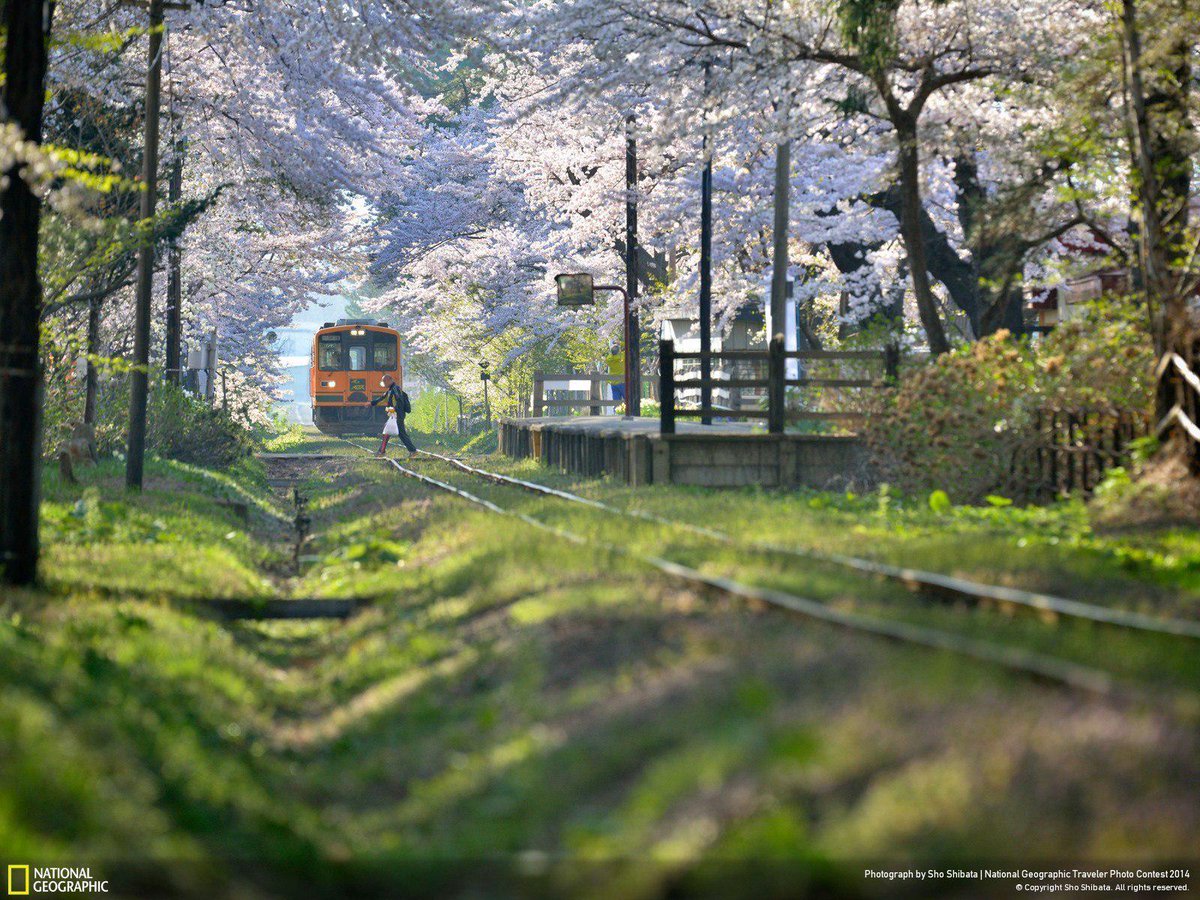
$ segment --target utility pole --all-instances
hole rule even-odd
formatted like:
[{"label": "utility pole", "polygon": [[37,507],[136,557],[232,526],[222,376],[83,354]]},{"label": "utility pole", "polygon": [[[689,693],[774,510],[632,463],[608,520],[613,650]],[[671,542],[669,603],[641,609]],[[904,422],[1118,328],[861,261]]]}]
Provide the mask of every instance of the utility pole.
[{"label": "utility pole", "polygon": [[[182,295],[181,270],[181,251],[176,236],[171,236],[168,245],[167,313],[165,357],[166,381],[179,386],[182,379],[181,346],[181,317]],[[168,202],[174,205],[180,202],[182,190],[183,156],[186,146],[186,140],[176,140],[168,192]]]},{"label": "utility pole", "polygon": [[790,141],[785,138],[777,144],[775,171],[773,273],[770,306],[770,317],[772,334],[768,335],[768,340],[778,337],[783,338],[786,318],[790,178]]},{"label": "utility pole", "polygon": [[[40,430],[43,385],[39,349],[39,325],[42,297],[38,266],[41,201],[14,166],[0,174],[5,177],[0,193],[0,581],[14,585],[29,585],[36,581],[39,551],[38,530],[40,495]],[[9,0],[0,4],[3,28],[3,77],[0,81],[0,102],[5,120],[20,129],[26,141],[41,143],[47,61],[47,45],[54,5],[46,0]]]},{"label": "utility pole", "polygon": [[143,481],[148,391],[149,352],[155,244],[152,224],[156,206],[164,5],[162,0],[149,0],[149,47],[146,83],[142,193],[139,214],[142,224],[148,231],[143,235],[137,262],[135,317],[134,366],[131,379],[130,418],[126,467],[126,487],[140,490]]},{"label": "utility pole", "polygon": [[627,416],[636,417],[640,415],[640,329],[637,308],[639,272],[638,261],[637,217],[638,213],[638,172],[637,147],[634,115],[628,115],[626,122],[626,293],[627,299],[625,319],[625,381],[627,386],[626,409]]},{"label": "utility pole", "polygon": [[[704,164],[701,181],[701,231],[699,309],[700,351],[700,379],[706,383],[701,386],[701,408],[706,411],[712,409],[712,387],[708,383],[712,377],[711,352],[712,236],[712,155],[713,149],[707,121],[704,128],[703,145]],[[704,64],[705,96],[707,100],[712,64],[706,60]],[[712,423],[712,415],[702,415],[701,424],[708,425]]]}]

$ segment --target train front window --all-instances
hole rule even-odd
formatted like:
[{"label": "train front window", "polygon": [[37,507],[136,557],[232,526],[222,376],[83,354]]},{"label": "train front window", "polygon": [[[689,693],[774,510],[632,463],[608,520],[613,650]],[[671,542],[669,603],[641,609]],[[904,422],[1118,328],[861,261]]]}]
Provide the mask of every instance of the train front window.
[{"label": "train front window", "polygon": [[322,335],[319,342],[318,366],[321,370],[332,371],[340,370],[343,366],[342,355],[342,340],[340,334]]},{"label": "train front window", "polygon": [[377,371],[391,371],[396,368],[397,358],[397,341],[394,335],[375,333],[373,337],[373,369]]},{"label": "train front window", "polygon": [[348,347],[347,352],[348,360],[347,369],[351,371],[363,371],[367,369],[367,347],[362,344],[353,344]]}]

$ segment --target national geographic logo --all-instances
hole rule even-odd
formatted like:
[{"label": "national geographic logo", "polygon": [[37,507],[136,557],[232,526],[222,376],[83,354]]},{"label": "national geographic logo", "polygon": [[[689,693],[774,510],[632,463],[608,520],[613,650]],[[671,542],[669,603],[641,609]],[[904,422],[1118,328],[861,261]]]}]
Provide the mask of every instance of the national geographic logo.
[{"label": "national geographic logo", "polygon": [[7,869],[7,892],[9,896],[23,896],[47,894],[105,894],[109,892],[109,881],[94,878],[89,867],[32,867],[28,865],[10,865]]}]

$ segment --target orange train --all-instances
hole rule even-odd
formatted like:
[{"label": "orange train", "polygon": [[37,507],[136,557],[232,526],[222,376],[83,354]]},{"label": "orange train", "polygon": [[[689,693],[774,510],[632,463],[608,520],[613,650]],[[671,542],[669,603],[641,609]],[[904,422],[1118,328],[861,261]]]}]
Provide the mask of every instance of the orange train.
[{"label": "orange train", "polygon": [[360,319],[342,319],[334,323],[325,323],[314,337],[310,370],[310,390],[314,425],[325,434],[380,433],[387,419],[384,405],[373,407],[369,403],[383,394],[382,376],[389,374],[403,387],[400,334],[386,323]]}]

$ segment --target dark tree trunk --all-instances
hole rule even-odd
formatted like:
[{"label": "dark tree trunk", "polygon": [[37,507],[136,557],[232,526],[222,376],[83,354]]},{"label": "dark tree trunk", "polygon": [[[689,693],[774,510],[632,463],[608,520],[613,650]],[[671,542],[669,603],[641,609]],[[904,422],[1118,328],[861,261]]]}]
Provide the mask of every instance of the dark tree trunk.
[{"label": "dark tree trunk", "polygon": [[[929,272],[945,287],[954,305],[967,317],[973,333],[978,333],[980,314],[980,299],[977,279],[970,264],[961,259],[947,238],[935,225],[923,206],[920,212],[920,227]],[[845,274],[862,267],[863,262],[859,255],[879,248],[876,244],[846,243],[827,245],[835,265]],[[877,208],[889,211],[901,222],[903,214],[902,194],[898,186],[894,185],[884,191],[865,197],[865,202]],[[889,309],[894,309],[897,316],[902,315],[903,295],[891,298]]]},{"label": "dark tree trunk", "polygon": [[[39,353],[39,330],[41,287],[38,275],[39,200],[14,168],[8,172],[8,186],[0,195],[0,436],[0,578],[12,585],[27,585],[36,581],[38,556],[38,508],[40,497],[40,427],[42,384]],[[4,66],[5,76],[0,117],[21,127],[26,140],[40,143],[47,62],[47,40],[54,4],[46,0],[4,0],[3,12],[6,34]]]},{"label": "dark tree trunk", "polygon": [[941,320],[938,305],[929,277],[927,256],[922,226],[923,205],[920,192],[919,151],[915,120],[901,118],[893,122],[897,128],[898,148],[898,171],[902,205],[901,232],[908,260],[912,284],[920,318],[932,353],[938,355],[948,352],[950,348]]},{"label": "dark tree trunk", "polygon": [[99,299],[93,298],[89,303],[86,351],[88,358],[85,386],[84,423],[90,426],[95,425],[95,413],[98,382],[98,371],[93,360],[98,353],[101,304]]},{"label": "dark tree trunk", "polygon": [[[1194,282],[1195,271],[1190,271],[1187,242],[1188,204],[1195,134],[1189,108],[1191,37],[1181,24],[1187,21],[1176,3],[1166,2],[1149,7],[1159,12],[1158,24],[1177,30],[1159,41],[1166,50],[1155,55],[1149,66],[1143,61],[1141,15],[1136,0],[1122,0],[1121,15],[1133,160],[1141,278],[1151,316],[1156,349],[1165,362],[1167,354],[1176,354],[1193,367],[1197,335],[1195,320],[1186,302]],[[1170,366],[1159,383],[1155,401],[1155,422],[1166,423],[1178,407],[1184,416],[1195,412],[1182,400],[1186,392],[1178,374]],[[1181,454],[1191,474],[1200,474],[1200,445],[1178,423],[1167,436],[1166,452]]]},{"label": "dark tree trunk", "polygon": [[[126,487],[141,490],[143,481],[149,380],[150,337],[155,251],[155,234],[146,235],[138,253],[134,326],[134,365],[132,371],[128,442],[126,462]],[[149,0],[150,19],[149,54],[147,69],[141,204],[139,215],[141,220],[152,224],[156,209],[162,54],[163,0]]]},{"label": "dark tree trunk", "polygon": [[972,252],[971,272],[975,285],[978,316],[972,323],[977,336],[982,337],[992,334],[1003,328],[1018,336],[1025,333],[1021,271],[1028,247],[1020,236],[1008,230],[999,235],[987,234],[981,219],[981,210],[987,202],[986,192],[979,181],[977,167],[973,154],[956,157],[954,178],[957,191],[958,216],[966,241]]}]

